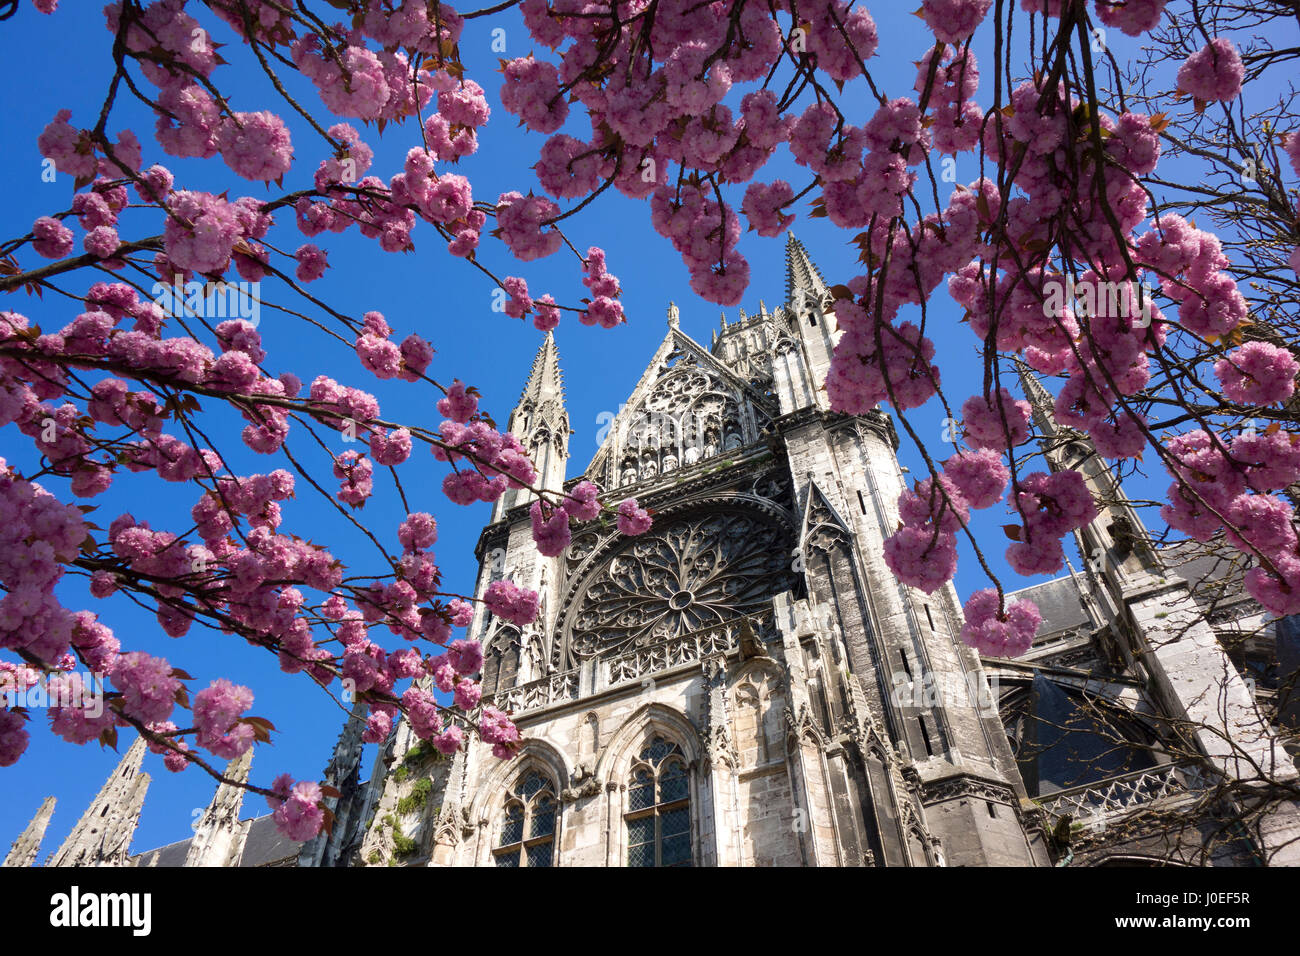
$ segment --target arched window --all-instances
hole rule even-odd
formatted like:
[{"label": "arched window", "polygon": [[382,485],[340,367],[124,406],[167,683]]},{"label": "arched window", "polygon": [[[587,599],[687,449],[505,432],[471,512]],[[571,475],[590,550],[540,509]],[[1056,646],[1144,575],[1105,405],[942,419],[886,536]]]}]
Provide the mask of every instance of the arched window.
[{"label": "arched window", "polygon": [[628,809],[625,817],[628,831],[628,865],[632,867],[657,867],[690,866],[692,862],[690,827],[689,777],[685,759],[678,745],[656,736],[641,752],[631,768],[628,786]]},{"label": "arched window", "polygon": [[528,770],[521,777],[505,804],[496,847],[493,852],[495,865],[499,867],[549,867],[553,865],[557,806],[551,781],[536,770]]},{"label": "arched window", "polygon": [[1159,742],[1144,725],[1106,698],[1087,695],[1037,674],[1024,691],[1008,693],[999,704],[1001,717],[1024,783],[1031,797],[1041,797],[1057,791],[1074,789],[1158,765]]}]

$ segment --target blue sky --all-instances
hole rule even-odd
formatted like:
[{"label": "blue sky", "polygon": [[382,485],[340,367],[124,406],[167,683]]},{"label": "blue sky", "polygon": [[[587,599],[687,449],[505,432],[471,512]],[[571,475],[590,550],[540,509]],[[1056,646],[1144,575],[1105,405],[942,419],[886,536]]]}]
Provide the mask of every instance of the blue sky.
[{"label": "blue sky", "polygon": [[[475,269],[448,255],[432,230],[423,225],[414,232],[416,252],[393,256],[354,232],[314,240],[328,250],[332,268],[310,290],[340,311],[357,316],[371,309],[382,311],[399,336],[418,331],[438,350],[429,375],[445,383],[457,376],[482,390],[484,406],[503,427],[542,337],[532,326],[491,311],[493,284]],[[557,333],[572,428],[570,477],[579,473],[596,449],[603,413],[618,411],[666,331],[665,307],[676,300],[683,330],[706,346],[721,311],[692,294],[681,258],[649,226],[647,205],[609,191],[566,225],[576,248],[600,245],[621,282],[628,323],[613,330],[583,327],[567,312]],[[35,137],[60,107],[72,108],[74,126],[93,126],[111,73],[110,40],[97,3],[67,2],[55,16],[43,17],[24,2],[13,21],[0,25],[0,45],[11,81],[0,90],[6,149],[0,152],[0,179],[12,185],[5,207],[6,235],[24,233],[36,217],[67,208],[74,187],[67,176],[43,183]],[[275,659],[228,636],[196,629],[177,642],[163,636],[150,615],[119,599],[100,602],[84,595],[80,579],[69,579],[61,592],[66,605],[96,609],[128,647],[162,655],[195,676],[194,691],[216,676],[229,676],[255,690],[255,712],[278,727],[272,748],[259,747],[252,774],[262,785],[281,772],[318,780],[345,714],[306,679],[280,674]],[[40,859],[64,838],[119,757],[95,745],[76,748],[50,735],[42,714],[35,714],[30,751],[13,767],[0,769],[0,850],[19,832],[47,793],[60,800]],[[460,44],[468,74],[486,87],[494,116],[480,135],[479,153],[460,165],[482,200],[506,190],[537,188],[531,166],[545,137],[526,133],[498,104],[497,58],[525,55],[536,47],[511,11],[468,23]],[[437,425],[432,388],[377,382],[361,369],[352,351],[264,305],[261,323],[268,368],[310,380],[321,373],[375,392],[387,418]],[[439,555],[447,591],[464,593],[474,586],[473,548],[489,506],[459,507],[448,503],[438,488],[446,467],[420,451],[400,471],[413,509],[432,511],[440,522]],[[211,797],[214,782],[196,769],[172,775],[150,754],[145,768],[154,778],[134,847],[138,851],[187,837],[189,822]],[[237,44],[214,77],[239,110],[275,109],[290,123],[298,160],[283,188],[304,188],[323,153],[321,142],[246,65]],[[907,4],[873,4],[882,42],[872,72],[892,96],[910,95],[915,66],[931,41]],[[101,527],[125,509],[163,529],[188,526],[191,490],[129,473],[94,502]],[[267,189],[235,178],[220,161],[173,160],[155,146],[149,111],[122,96],[109,131],[131,127],[145,145],[145,163],[162,162],[188,187],[268,198]],[[371,547],[301,480],[297,499],[284,505],[285,527],[326,545],[355,572],[378,569]],[[955,404],[979,389],[975,338],[955,322],[961,313],[940,293],[930,310],[946,393]],[[495,241],[485,237],[479,258],[500,275],[523,275],[535,296],[548,291],[568,305],[584,295],[577,261],[567,251],[533,263],[519,264]],[[784,298],[784,238],[762,239],[750,234],[740,240],[754,277],[743,307],[754,312],[761,296],[772,308]],[[829,282],[843,282],[856,273],[856,251],[829,221],[804,219],[805,204],[794,227]],[[216,414],[208,422],[233,470],[243,474],[280,467],[284,461],[252,454],[239,443],[235,417]],[[392,547],[403,512],[385,475],[377,474],[376,495],[357,517]],[[419,134],[410,126],[361,132],[377,153],[372,172],[388,178]],[[15,294],[4,303],[52,331],[79,312],[71,301],[47,292],[43,301]],[[997,506],[973,522],[1009,589],[1029,583],[1006,570]],[[29,441],[10,427],[0,431],[0,454],[25,470],[33,464]],[[801,190],[808,178],[783,149],[758,175],[765,182],[782,175]],[[873,107],[860,80],[845,87],[842,102],[851,122],[865,123]],[[919,435],[938,446],[942,411],[934,402],[910,416]],[[986,583],[964,543],[956,585],[963,598]],[[154,234],[162,226],[157,215],[134,213],[124,218],[124,239]],[[299,432],[289,439],[294,453],[313,463],[325,488],[337,486]],[[304,241],[283,213],[270,240],[291,251]],[[981,103],[991,98],[991,33],[975,46],[986,75]],[[318,116],[325,115],[313,90],[289,75],[288,86]],[[978,176],[975,158],[958,159],[957,180],[965,184]],[[905,439],[899,457],[917,474],[925,465]],[[244,816],[266,812],[261,797],[248,797]],[[585,137],[585,120],[575,111],[567,131]],[[493,29],[505,30],[506,52],[492,50]],[[267,283],[263,298],[281,302],[281,290]],[[29,268],[40,261],[24,250],[19,263]],[[84,277],[67,286],[77,294],[89,283]]]}]

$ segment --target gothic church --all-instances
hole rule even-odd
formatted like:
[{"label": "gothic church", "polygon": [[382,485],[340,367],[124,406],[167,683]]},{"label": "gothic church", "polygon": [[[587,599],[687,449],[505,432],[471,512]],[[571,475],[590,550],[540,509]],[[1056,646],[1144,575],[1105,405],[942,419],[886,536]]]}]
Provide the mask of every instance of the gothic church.
[{"label": "gothic church", "polygon": [[[1300,811],[1293,802],[1225,796],[1212,785],[1260,773],[1294,787],[1296,706],[1279,676],[1296,670],[1295,640],[1264,619],[1230,574],[1152,544],[1114,476],[1080,437],[1053,425],[1050,395],[1028,372],[1022,377],[1050,465],[1084,471],[1102,515],[1077,535],[1085,567],[1016,594],[1037,601],[1046,619],[1033,649],[1018,661],[982,660],[960,641],[961,603],[951,583],[932,595],[901,585],[884,565],[882,542],[898,524],[897,499],[910,480],[896,458],[898,438],[886,412],[851,417],[831,411],[822,388],[836,339],[827,286],[799,240],[789,237],[785,305],[722,323],[707,348],[682,332],[672,306],[666,335],[583,475],[567,479],[569,429],[557,348],[548,333],[508,427],[530,448],[543,487],[571,486],[583,478],[654,511],[654,529],[633,539],[601,520],[578,528],[562,556],[542,558],[531,543],[528,491],[507,491],[479,539],[477,595],[502,576],[543,595],[538,621],[520,629],[478,607],[468,635],[485,647],[484,700],[513,715],[524,741],[516,758],[502,762],[474,738],[452,758],[440,757],[399,723],[367,776],[361,768],[361,708],[345,726],[324,778],[339,791],[334,832],[304,845],[286,843],[262,819],[239,820],[241,790],[223,785],[189,841],[133,855],[127,851],[143,797],[136,746],[99,799],[115,809],[80,824],[51,861],[149,866],[823,866],[1294,865],[1300,862]],[[31,866],[50,811],[48,801],[5,863]]]}]

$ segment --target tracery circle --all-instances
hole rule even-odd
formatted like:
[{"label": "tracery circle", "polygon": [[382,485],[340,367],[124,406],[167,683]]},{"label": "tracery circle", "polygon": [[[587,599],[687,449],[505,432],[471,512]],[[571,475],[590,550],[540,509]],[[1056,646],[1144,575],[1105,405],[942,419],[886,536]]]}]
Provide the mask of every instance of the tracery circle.
[{"label": "tracery circle", "polygon": [[617,653],[698,631],[764,609],[775,594],[795,586],[796,578],[789,563],[789,534],[780,524],[762,515],[744,510],[727,510],[681,518],[641,538],[631,539],[589,577],[569,617],[570,648],[577,659]]}]

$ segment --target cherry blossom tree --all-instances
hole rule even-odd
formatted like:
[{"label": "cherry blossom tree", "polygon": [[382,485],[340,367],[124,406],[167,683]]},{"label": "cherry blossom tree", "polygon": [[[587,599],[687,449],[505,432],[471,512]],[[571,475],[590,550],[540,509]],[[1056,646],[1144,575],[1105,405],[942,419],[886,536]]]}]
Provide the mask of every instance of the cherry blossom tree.
[{"label": "cherry blossom tree", "polygon": [[[586,481],[567,492],[542,487],[522,445],[479,411],[476,388],[427,376],[439,328],[395,331],[381,313],[342,314],[309,289],[331,267],[329,236],[355,229],[390,254],[435,244],[506,292],[505,313],[550,331],[566,314],[607,329],[623,322],[619,283],[599,246],[579,251],[569,220],[609,189],[647,202],[650,226],[679,253],[695,292],[712,303],[736,305],[750,283],[741,223],[761,237],[779,236],[807,203],[859,249],[861,270],[834,285],[827,301],[841,333],[825,388],[833,409],[854,415],[888,405],[931,472],[904,495],[885,559],[900,581],[932,593],[955,575],[958,538],[966,537],[991,582],[968,600],[963,639],[986,654],[1015,656],[1029,647],[1041,617],[1031,602],[1009,602],[969,528],[970,512],[1005,501],[1017,515],[1006,560],[1021,575],[1060,571],[1064,539],[1098,513],[1081,474],[1035,464],[1029,404],[1014,395],[1017,361],[1045,376],[1063,376],[1054,418],[1087,437],[1100,458],[1163,465],[1172,479],[1162,517],[1174,531],[1204,541],[1221,535],[1250,564],[1245,587],[1273,614],[1300,613],[1300,555],[1288,487],[1300,478],[1290,407],[1297,367],[1287,326],[1253,337],[1261,300],[1285,311],[1285,296],[1246,298],[1237,248],[1153,196],[1164,146],[1198,156],[1169,110],[1237,116],[1259,62],[1210,16],[1177,35],[1186,52],[1138,96],[1123,94],[1129,64],[1097,37],[1107,29],[1141,52],[1180,23],[1165,0],[922,0],[915,32],[882,39],[868,7],[839,0],[520,0],[462,12],[435,0],[119,0],[103,9],[113,73],[101,99],[60,109],[37,138],[41,155],[77,184],[70,206],[17,226],[0,255],[0,424],[32,441],[39,470],[0,469],[0,669],[20,689],[43,681],[67,703],[50,710],[51,727],[69,742],[113,741],[118,727],[133,726],[174,771],[231,758],[270,736],[248,689],[227,675],[190,675],[121,641],[93,610],[64,607],[55,589],[64,575],[84,576],[95,599],[122,594],[150,608],[169,636],[209,629],[274,653],[285,672],[359,697],[370,708],[365,740],[382,741],[402,713],[419,737],[450,754],[473,733],[508,757],[519,735],[507,716],[480,701],[480,647],[453,634],[472,621],[474,598],[441,592],[433,514],[410,507],[398,528],[369,528],[359,514],[384,468],[405,505],[402,473],[422,444],[445,466],[442,493],[459,506],[530,488],[533,534],[542,555],[562,553],[572,524],[608,514],[623,534],[644,534],[653,519],[635,500],[615,501]],[[277,289],[280,309],[356,353],[356,384],[279,373],[251,322],[195,315],[186,289],[236,278]],[[493,198],[478,193],[456,164],[476,151],[493,83],[503,108],[538,136],[537,195],[526,180]],[[1300,127],[1282,110],[1253,142],[1275,259],[1298,239],[1293,185],[1300,174]],[[282,523],[280,503],[310,488],[376,545],[378,567],[350,568]],[[464,23],[516,5],[539,52],[501,62],[501,79],[468,76],[457,46]],[[88,502],[115,483],[179,482],[193,496],[192,525],[165,529],[127,513],[95,526]],[[322,788],[283,776],[261,788],[285,834],[303,840],[328,823]],[[494,263],[551,258],[578,269],[589,296],[571,305],[539,294]],[[438,426],[388,419],[365,384],[369,376],[437,390]],[[940,387],[939,329],[981,352],[982,389],[951,401]],[[907,416],[931,402],[961,424],[961,447],[939,461]],[[538,614],[537,594],[499,580],[481,598],[490,613],[523,625]],[[172,157],[228,166],[226,192],[192,188],[167,168]],[[883,39],[916,48],[915,76],[873,76],[872,60]],[[20,290],[57,300],[67,317],[57,331],[39,328],[16,308]],[[0,766],[21,759],[29,713],[0,709]],[[246,448],[269,459],[264,473],[233,474],[221,449],[231,420]],[[265,75],[267,101],[233,103],[222,76],[236,67]],[[77,664],[109,677],[109,708],[91,717]],[[357,440],[364,450],[330,453],[329,474],[307,467],[302,448],[328,449],[331,433]],[[982,173],[940,201],[944,161],[961,155]],[[410,145],[400,169],[375,169],[373,143],[387,135]],[[145,104],[157,119],[152,136],[117,125],[123,101]],[[762,179],[762,168],[784,148],[803,180]],[[268,238],[277,222],[303,234],[296,250]],[[974,36],[992,37],[993,63],[976,62]],[[305,122],[311,142],[293,141],[284,115]],[[270,200],[238,194],[250,184],[275,184]],[[53,0],[33,0],[41,14],[71,16]],[[240,40],[219,50],[210,37],[219,27]],[[1271,258],[1265,278],[1293,282]]]}]

